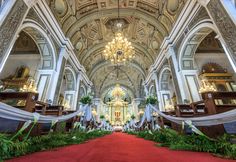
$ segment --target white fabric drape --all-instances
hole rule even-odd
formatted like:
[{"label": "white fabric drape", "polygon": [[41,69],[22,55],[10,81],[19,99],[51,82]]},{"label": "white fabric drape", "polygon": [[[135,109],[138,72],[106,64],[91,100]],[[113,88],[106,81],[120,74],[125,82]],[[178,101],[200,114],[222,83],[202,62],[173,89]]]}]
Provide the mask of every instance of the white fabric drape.
[{"label": "white fabric drape", "polygon": [[86,120],[90,120],[92,115],[90,105],[82,105],[79,110],[73,113],[66,115],[59,116],[57,117],[53,116],[49,116],[41,115],[37,113],[33,113],[18,109],[9,105],[5,104],[0,102],[0,117],[6,119],[21,121],[27,121],[31,120],[32,121],[34,120],[35,114],[39,115],[38,123],[52,123],[53,121],[62,122],[72,118],[76,116],[81,113],[84,113]]},{"label": "white fabric drape", "polygon": [[183,117],[176,117],[168,115],[165,114],[152,105],[150,105],[152,104],[146,105],[155,111],[161,116],[169,120],[178,124],[182,124],[182,122],[189,121],[191,121],[193,125],[198,126],[209,126],[222,124],[227,123],[235,122],[236,120],[236,109],[222,113],[218,114],[211,115],[200,117],[185,118]]}]

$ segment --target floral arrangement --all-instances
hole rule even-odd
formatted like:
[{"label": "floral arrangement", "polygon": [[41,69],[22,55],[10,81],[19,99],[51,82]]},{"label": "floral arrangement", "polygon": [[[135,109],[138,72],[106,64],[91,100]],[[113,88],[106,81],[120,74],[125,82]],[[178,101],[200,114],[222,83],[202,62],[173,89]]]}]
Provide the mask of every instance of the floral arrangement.
[{"label": "floral arrangement", "polygon": [[146,104],[150,104],[154,105],[158,103],[157,98],[154,96],[148,96],[146,99]]},{"label": "floral arrangement", "polygon": [[86,96],[81,97],[80,102],[83,104],[91,104],[92,102],[92,97],[90,95],[86,95]]},{"label": "floral arrangement", "polygon": [[136,118],[135,115],[131,115],[131,119],[135,119]]},{"label": "floral arrangement", "polygon": [[104,119],[106,117],[104,115],[100,115],[100,119]]}]

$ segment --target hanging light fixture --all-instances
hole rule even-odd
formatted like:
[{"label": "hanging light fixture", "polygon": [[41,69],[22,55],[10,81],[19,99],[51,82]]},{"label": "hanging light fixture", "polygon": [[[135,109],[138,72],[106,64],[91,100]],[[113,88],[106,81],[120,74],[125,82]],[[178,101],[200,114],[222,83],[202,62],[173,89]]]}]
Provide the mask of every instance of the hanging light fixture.
[{"label": "hanging light fixture", "polygon": [[103,54],[106,60],[110,60],[112,63],[117,64],[128,61],[133,58],[134,58],[135,52],[134,48],[130,42],[123,36],[122,29],[122,25],[123,25],[120,21],[119,0],[118,1],[118,22],[116,25],[117,29],[118,27],[118,31],[115,35],[115,38],[105,46],[105,51],[104,49]]}]

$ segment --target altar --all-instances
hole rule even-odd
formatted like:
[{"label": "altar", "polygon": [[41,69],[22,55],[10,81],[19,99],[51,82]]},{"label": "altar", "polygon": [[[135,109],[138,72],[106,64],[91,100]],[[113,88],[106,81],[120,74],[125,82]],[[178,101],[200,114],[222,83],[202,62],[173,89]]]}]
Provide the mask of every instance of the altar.
[{"label": "altar", "polygon": [[108,111],[109,121],[111,121],[111,124],[114,125],[122,125],[129,119],[128,108],[128,102],[126,102],[120,99],[121,100],[115,100],[108,103]]},{"label": "altar", "polygon": [[118,84],[110,91],[109,96],[110,96],[109,101],[106,102],[104,108],[106,112],[105,114],[106,120],[109,120],[112,125],[117,126],[123,125],[130,117],[129,106],[129,102],[127,101],[126,94],[125,90]]}]

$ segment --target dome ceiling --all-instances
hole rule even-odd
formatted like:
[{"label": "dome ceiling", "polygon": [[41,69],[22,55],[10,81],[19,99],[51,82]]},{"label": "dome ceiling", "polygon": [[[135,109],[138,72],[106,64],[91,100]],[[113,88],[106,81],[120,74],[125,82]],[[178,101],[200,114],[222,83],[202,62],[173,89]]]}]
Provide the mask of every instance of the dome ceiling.
[{"label": "dome ceiling", "polygon": [[170,32],[182,8],[187,0],[120,0],[120,15],[124,27],[123,29],[123,33],[135,48],[136,56],[132,61],[121,67],[121,75],[119,79],[114,78],[112,69],[116,68],[105,60],[102,53],[107,42],[111,41],[114,36],[115,29],[114,25],[117,20],[117,0],[48,0],[48,3],[52,11],[60,24],[63,31],[73,44],[78,58],[87,71],[87,73],[95,87],[96,95],[103,93],[104,89],[117,83],[131,88],[134,92],[133,96],[140,97],[138,92],[140,81],[144,79],[151,64],[153,64],[158,54],[160,46],[163,40]]}]

